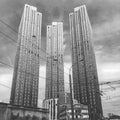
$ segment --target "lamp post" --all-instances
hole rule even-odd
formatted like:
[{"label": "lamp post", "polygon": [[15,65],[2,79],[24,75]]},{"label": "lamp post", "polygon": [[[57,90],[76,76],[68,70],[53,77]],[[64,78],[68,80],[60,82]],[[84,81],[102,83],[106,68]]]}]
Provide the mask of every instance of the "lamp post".
[{"label": "lamp post", "polygon": [[[72,65],[69,69],[69,78],[70,88],[70,92],[71,102],[72,116],[72,120],[74,120],[74,107],[73,102],[72,91],[72,87],[71,83],[72,85],[71,80],[71,68],[76,64],[79,62],[83,61],[83,59],[80,60]],[[88,90],[88,85],[86,85],[87,89],[87,97],[89,97],[88,94],[89,93]],[[86,66],[85,68],[85,75],[86,73]],[[89,108],[89,101],[88,103],[88,110]],[[78,75],[79,73],[79,68],[78,70]],[[87,80],[87,76],[85,76],[86,78]]]},{"label": "lamp post", "polygon": [[55,58],[54,61],[58,62],[57,63],[57,99],[58,97],[57,106],[57,119],[59,120],[59,73],[58,60],[58,55],[56,60]]},{"label": "lamp post", "polygon": [[70,95],[71,101],[70,99],[71,103],[71,107],[72,115],[72,120],[74,120],[74,111],[73,102],[72,89],[71,76],[71,71],[72,65],[69,69],[69,78],[70,90]]},{"label": "lamp post", "polygon": [[[69,69],[69,80],[70,88],[70,92],[71,104],[72,117],[72,120],[74,120],[74,107],[73,102],[72,89],[71,76],[71,70],[74,65],[78,63],[77,62],[72,65],[71,66]],[[80,61],[82,61],[81,59]]]}]

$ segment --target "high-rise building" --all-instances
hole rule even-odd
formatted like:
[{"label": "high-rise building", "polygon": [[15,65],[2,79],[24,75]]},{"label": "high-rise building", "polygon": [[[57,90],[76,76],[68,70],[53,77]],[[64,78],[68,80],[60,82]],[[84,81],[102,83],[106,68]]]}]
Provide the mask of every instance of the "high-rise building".
[{"label": "high-rise building", "polygon": [[45,100],[43,102],[43,106],[48,109],[49,109],[50,117],[49,119],[54,120],[60,119],[59,118],[59,114],[58,116],[59,110],[59,106],[64,103],[65,103],[65,97],[64,80],[64,71],[63,54],[63,23],[61,22],[53,22],[52,25],[48,25],[47,28],[47,49],[46,51],[47,55],[46,72],[46,83],[45,96]]},{"label": "high-rise building", "polygon": [[63,54],[63,23],[61,22],[53,22],[52,25],[48,25],[47,28],[47,57],[46,74],[46,84],[45,99],[58,98],[59,98],[59,103],[64,103],[65,99],[64,81],[64,71]]},{"label": "high-rise building", "polygon": [[92,43],[92,31],[91,26],[85,5],[84,5],[74,9],[74,12],[69,14],[70,28],[70,35],[72,43],[72,64],[73,82],[74,98],[80,102],[81,104],[88,105],[89,109],[89,112],[90,120],[98,120],[102,115],[102,109],[100,93],[98,79],[96,64],[95,56]]},{"label": "high-rise building", "polygon": [[13,78],[12,87],[11,93],[10,104],[15,105],[23,106],[28,107],[37,107],[38,95],[38,90],[39,72],[39,58],[40,54],[39,53],[41,42],[41,30],[42,14],[38,12],[36,7],[30,6],[26,4],[25,5],[24,10],[20,24],[19,28],[18,39],[17,51],[15,61]]}]

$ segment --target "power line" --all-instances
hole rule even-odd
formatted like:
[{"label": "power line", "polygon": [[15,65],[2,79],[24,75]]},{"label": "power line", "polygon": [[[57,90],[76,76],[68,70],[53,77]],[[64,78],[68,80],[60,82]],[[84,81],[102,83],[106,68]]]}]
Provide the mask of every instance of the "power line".
[{"label": "power line", "polygon": [[[10,65],[1,61],[0,61],[0,63],[7,66],[13,68],[13,66]],[[111,83],[119,82],[120,80],[116,80],[116,81],[110,81],[110,82],[106,82],[108,84],[109,83],[110,84]],[[45,80],[45,79],[50,79],[45,77],[47,77],[39,76],[39,78],[41,78]],[[69,83],[68,82],[64,82],[64,84],[68,84],[69,85]],[[103,85],[103,83],[100,83],[99,85]],[[72,83],[74,85],[78,83]],[[83,82],[83,88],[85,86]],[[102,91],[106,90],[106,89],[102,89]],[[92,83],[89,83],[89,84],[92,84]],[[117,87],[119,87],[118,85]],[[105,85],[105,82],[104,82]],[[57,74],[56,74],[57,75]],[[50,78],[51,79],[51,78]],[[116,88],[116,87],[115,87]]]},{"label": "power line", "polygon": [[[0,23],[1,22],[12,30],[18,34],[20,34],[15,30],[11,27],[11,26],[4,22],[0,19]],[[4,33],[0,31],[0,33],[4,35],[4,36],[8,38],[14,42],[17,43],[17,41],[12,38]],[[50,56],[46,51],[46,50],[43,49],[41,48],[40,47],[41,51],[42,51],[46,54]],[[65,68],[69,69],[68,67]],[[63,66],[65,67],[65,65]]]},{"label": "power line", "polygon": [[[0,62],[0,63],[9,67],[14,68],[14,67],[8,64],[1,61]],[[41,76],[38,77],[41,78],[45,80],[45,79],[49,79],[48,78]],[[56,73],[56,75],[57,75],[57,74]]]},{"label": "power line", "polygon": [[[5,85],[1,83],[0,84],[0,85],[5,87],[11,89],[10,87]],[[45,98],[37,98],[43,100]],[[41,89],[40,87],[39,89]],[[8,98],[8,100],[9,100],[9,99]]]},{"label": "power line", "polygon": [[[0,62],[0,63],[9,67],[14,68],[14,67],[8,64],[1,61]],[[39,78],[45,79],[49,79],[48,78],[41,76],[39,76]],[[56,73],[56,75],[57,75],[57,74]]]},{"label": "power line", "polygon": [[9,67],[14,68],[12,66],[1,61],[0,62],[0,63]]},{"label": "power line", "polygon": [[[102,85],[111,84],[117,83],[116,82],[120,82],[120,80],[114,80],[116,81],[111,81],[99,83]],[[119,84],[120,84],[120,83],[119,83]]]},{"label": "power line", "polygon": [[[19,33],[6,23],[4,22],[0,19],[0,23],[1,22],[12,30],[16,33],[19,34]],[[4,35],[4,36],[8,38],[14,42],[17,43],[16,40],[15,40],[9,36],[4,33],[0,31],[0,33]],[[40,49],[44,52],[46,51],[41,48]]]},{"label": "power line", "polygon": [[[4,36],[8,38],[13,42],[17,44],[17,41],[6,34],[0,31],[0,33],[4,35]],[[41,47],[40,49],[42,49],[40,50],[44,52],[45,50],[44,51]],[[21,44],[21,46],[22,46],[22,45]]]},{"label": "power line", "polygon": [[[0,83],[1,86],[11,89],[12,88],[4,84]],[[62,93],[64,92],[58,92],[61,93],[59,94],[69,93],[69,91],[65,91],[67,92]],[[109,98],[112,99],[118,97],[120,97],[120,96],[114,96],[113,98]],[[55,93],[59,93],[57,92],[55,92]],[[43,88],[38,88],[41,89]],[[42,98],[41,97],[41,99],[42,99]]]},{"label": "power line", "polygon": [[2,33],[3,35],[11,40],[15,43],[17,43],[16,40],[15,40],[6,34],[0,31],[1,35]]},{"label": "power line", "polygon": [[10,87],[1,83],[0,84],[0,85],[5,87],[11,89]]},{"label": "power line", "polygon": [[[0,63],[10,67],[13,68],[13,66],[9,65],[1,61],[0,61]],[[8,88],[11,88],[3,84],[0,84],[1,85]],[[39,76],[40,78],[42,78],[42,79],[46,79],[45,77]],[[112,81],[112,82],[117,82],[120,81],[119,79],[118,81]],[[107,82],[107,85],[108,83],[111,83],[111,82]],[[65,84],[69,84],[69,83],[65,83]],[[72,84],[75,84],[75,83],[72,83]],[[39,88],[40,90],[41,88]],[[100,84],[103,85],[103,84]],[[48,79],[48,78],[47,78]],[[92,83],[91,83],[92,84]],[[105,84],[105,83],[104,83]]]},{"label": "power line", "polygon": [[[4,35],[5,37],[9,38],[12,42],[17,43],[15,39],[12,38],[6,34],[0,31],[0,33]],[[40,48],[43,52],[44,52],[44,50]],[[43,60],[47,60],[45,59],[43,59]],[[42,60],[42,56],[41,58]],[[39,55],[39,57],[40,57],[40,56]]]},{"label": "power line", "polygon": [[[0,31],[1,35],[2,34],[14,42],[17,43],[14,39],[4,33]],[[40,55],[39,58],[46,61],[46,59],[41,57]],[[48,53],[44,52],[44,50],[40,48],[43,52],[47,54]],[[64,72],[65,73],[69,75],[68,73]],[[27,49],[26,46],[25,49]],[[22,45],[21,44],[21,46],[22,46]],[[59,70],[60,70],[60,69],[59,68]],[[61,69],[61,71],[62,71],[62,70]]]},{"label": "power line", "polygon": [[[13,68],[14,67],[8,64],[1,61],[0,61],[0,63],[7,66]],[[50,79],[45,77],[47,77],[39,76],[40,78],[42,78],[42,79]],[[117,81],[117,80],[116,81],[111,81],[109,83],[119,82],[120,80]],[[64,82],[64,84],[68,84],[69,85],[69,83],[68,82]],[[74,85],[78,83],[72,83]],[[104,85],[101,83],[99,85]],[[82,83],[83,84],[83,87],[85,83]],[[89,84],[93,84],[93,83],[89,83]],[[57,75],[56,73],[55,75]],[[104,82],[105,85],[105,82]],[[50,78],[51,79],[51,78]],[[107,83],[108,83],[108,82]],[[106,90],[106,89],[105,90]]]},{"label": "power line", "polygon": [[8,27],[13,31],[16,33],[19,33],[9,25],[2,20],[0,18],[0,22],[7,26]]},{"label": "power line", "polygon": [[[16,33],[19,34],[16,30],[14,30],[11,26],[4,22],[0,19],[0,23],[1,22],[12,30]],[[17,43],[16,40],[15,40],[9,36],[4,33],[0,31],[0,33],[1,33],[5,36],[10,39],[14,42]],[[44,53],[49,55],[50,56],[46,51],[47,50],[45,50],[41,48],[40,48]],[[65,68],[70,69],[68,67]],[[64,66],[65,66],[65,65],[64,64]]]},{"label": "power line", "polygon": [[[0,62],[0,63],[12,68],[14,68],[14,67],[8,64],[1,61]],[[45,79],[47,78],[40,76],[39,75],[40,78]]]},{"label": "power line", "polygon": [[[14,30],[11,26],[4,22],[0,19],[0,22],[7,26],[8,27],[16,33],[19,34],[16,30]],[[4,33],[0,31],[0,33],[4,35],[4,36],[8,38],[14,42],[17,43],[16,40],[15,40],[9,36]],[[44,49],[40,48],[42,52],[43,51],[45,53],[46,53]],[[47,52],[47,54],[48,54],[48,53]]]}]

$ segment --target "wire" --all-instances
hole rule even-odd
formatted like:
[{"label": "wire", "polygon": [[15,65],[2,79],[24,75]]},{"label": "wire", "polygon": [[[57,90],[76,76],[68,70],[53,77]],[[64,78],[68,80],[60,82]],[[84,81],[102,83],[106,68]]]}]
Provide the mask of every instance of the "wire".
[{"label": "wire", "polygon": [[9,36],[4,33],[0,31],[0,33],[4,35],[6,37],[13,41],[15,43],[17,43],[16,40],[15,40]]},{"label": "wire", "polygon": [[[7,64],[1,61],[0,62],[0,63],[12,68],[14,67],[12,66]],[[50,79],[52,78],[48,78],[41,76],[38,77],[41,78],[45,80],[46,79]],[[69,83],[68,82],[64,82],[64,84],[68,84],[69,86]],[[120,81],[120,80],[116,81],[112,81],[112,82],[116,82]],[[102,89],[102,91],[105,91],[107,89]],[[73,85],[78,83],[72,83]],[[120,86],[116,86],[115,88],[119,87]],[[85,86],[87,85],[83,85],[81,86]],[[100,83],[99,85],[101,85]],[[39,89],[41,89],[40,87]],[[91,84],[92,84],[92,83],[91,82]]]},{"label": "wire", "polygon": [[9,25],[2,20],[0,18],[0,22],[7,26],[8,27],[13,31],[16,33],[19,33]]},{"label": "wire", "polygon": [[[8,64],[1,61],[0,62],[0,63],[12,68],[14,68],[14,67]],[[47,78],[40,76],[39,75],[40,78],[45,79]]]},{"label": "wire", "polygon": [[[1,35],[2,34],[14,42],[17,43],[14,39],[0,31]],[[40,58],[41,59],[46,61],[46,59],[39,56]],[[44,50],[40,48],[45,54],[47,52],[44,52]],[[64,72],[65,73],[69,75],[68,73]],[[27,48],[26,47],[26,49],[27,49]],[[59,69],[60,71],[60,68]],[[62,71],[62,70],[61,69],[61,71]]]},{"label": "wire", "polygon": [[1,61],[0,62],[0,63],[9,67],[14,68],[12,66]]},{"label": "wire", "polygon": [[[14,67],[10,65],[8,65],[8,64],[1,61],[0,62],[1,63],[12,68]],[[1,85],[10,89],[12,89],[10,87],[5,85],[1,83],[0,84]],[[40,78],[45,79],[47,78],[40,76],[39,75]],[[58,92],[61,94],[63,92]],[[41,88],[40,88],[38,89],[43,89]],[[69,93],[67,92],[66,92],[64,93]],[[57,92],[56,91],[56,93],[57,93]]]},{"label": "wire", "polygon": [[[5,85],[1,83],[0,84],[0,85],[5,87],[11,89],[10,87]],[[44,99],[42,98],[37,98],[42,100]],[[9,100],[8,98],[7,100]],[[40,88],[39,87],[39,89],[40,89]],[[5,99],[4,98],[4,100],[5,100]]]},{"label": "wire", "polygon": [[[0,33],[4,35],[4,36],[8,38],[13,42],[17,44],[17,41],[6,34],[0,31]],[[43,51],[45,54],[45,50],[41,48],[40,47],[41,51]]]},{"label": "wire", "polygon": [[[8,64],[1,61],[0,62],[0,63],[9,67],[14,68],[14,67]],[[39,77],[39,78],[46,79],[46,77],[40,76]],[[48,79],[48,78],[47,77],[47,79]]]},{"label": "wire", "polygon": [[[4,35],[5,37],[9,38],[12,42],[17,43],[17,41],[6,34],[0,31],[0,33]],[[11,26],[4,22],[0,19],[1,24],[2,23],[12,30],[16,33],[19,34],[16,30],[14,30]],[[41,48],[40,47],[41,51],[42,51],[46,54],[50,56],[46,51],[46,50],[43,49]],[[105,83],[101,83],[98,85],[110,84],[113,82],[107,82]],[[41,59],[46,61],[47,60],[39,56],[40,58]],[[68,66],[67,68],[66,65],[63,66],[69,70]],[[65,72],[68,76],[69,74],[64,71],[64,74]],[[6,65],[5,63],[1,62],[2,64]],[[47,79],[43,77],[42,77],[40,78]],[[9,67],[13,67],[9,65],[8,65]],[[112,81],[115,82],[117,81]],[[65,83],[68,84],[70,83]],[[74,84],[73,82],[72,84]]]},{"label": "wire", "polygon": [[0,85],[5,87],[11,89],[10,87],[4,84],[0,83]]},{"label": "wire", "polygon": [[[1,60],[0,63],[6,65],[6,66],[13,68],[13,66],[10,65],[1,61]],[[39,78],[41,78],[45,80],[45,79],[51,79],[51,78],[47,78],[42,76],[39,76]],[[69,85],[69,83],[68,82],[64,82],[64,84],[68,84]],[[117,81],[112,81],[112,82],[119,82],[120,80]],[[78,83],[72,83],[74,85]],[[89,83],[89,84],[93,84],[93,83]],[[103,85],[100,83],[99,85]],[[119,87],[119,86],[116,86],[116,87]],[[104,91],[104,89],[101,90]],[[84,85],[82,85],[83,87]],[[57,74],[56,74],[57,75]],[[83,83],[84,84],[84,83]],[[86,85],[85,85],[86,86]],[[105,90],[106,90],[106,89]]]},{"label": "wire", "polygon": [[[16,33],[19,34],[16,30],[14,30],[11,26],[4,22],[0,19],[0,22],[7,26],[8,27]],[[4,35],[4,36],[8,38],[14,42],[17,43],[17,41],[12,38],[4,33],[0,31],[0,33]],[[47,50],[45,50],[41,48],[40,47],[41,51],[42,51],[46,54],[50,56],[46,51]],[[64,72],[65,73],[69,75],[68,73]],[[69,68],[66,67],[68,70]],[[65,67],[65,65],[63,66]],[[42,59],[42,58],[41,57],[41,59]]]},{"label": "wire", "polygon": [[[9,67],[14,68],[14,67],[8,64],[1,61],[0,62],[0,63]],[[41,78],[45,80],[45,79],[49,79],[48,78],[41,76],[38,77]],[[57,74],[56,73],[56,75],[57,75]]]}]

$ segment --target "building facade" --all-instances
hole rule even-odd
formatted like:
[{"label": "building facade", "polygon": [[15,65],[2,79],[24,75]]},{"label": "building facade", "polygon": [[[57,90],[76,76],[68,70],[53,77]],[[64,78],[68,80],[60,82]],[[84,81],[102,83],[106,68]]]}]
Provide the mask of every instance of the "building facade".
[{"label": "building facade", "polygon": [[[74,113],[74,120],[89,120],[88,109],[89,108],[85,105],[79,104],[74,104],[73,108],[74,110],[73,109]],[[72,114],[71,105],[67,104],[69,105],[65,104],[67,105],[63,105],[63,107],[61,107],[60,114],[60,120],[72,120]]]},{"label": "building facade", "polygon": [[38,12],[36,7],[30,6],[26,4],[25,5],[22,17],[19,28],[17,50],[15,61],[13,77],[12,88],[11,93],[10,104],[15,105],[29,107],[37,107],[38,95],[38,90],[39,72],[39,58],[40,54],[39,53],[41,42],[41,30],[42,14]]},{"label": "building facade", "polygon": [[1,103],[0,101],[0,120],[49,120],[49,111],[47,109],[39,108],[34,108],[20,107],[15,105],[11,105],[6,103]]},{"label": "building facade", "polygon": [[46,100],[49,99],[59,98],[59,104],[61,104],[65,102],[65,98],[64,81],[64,71],[63,54],[63,23],[61,22],[53,22],[52,25],[48,25],[47,28],[47,56],[46,73],[46,83],[45,98]]},{"label": "building facade", "polygon": [[88,105],[89,111],[90,120],[97,120],[101,118],[102,114],[102,108],[100,94],[98,79],[97,70],[96,65],[95,56],[92,43],[92,31],[91,26],[85,5],[84,5],[74,9],[74,12],[69,14],[70,28],[70,35],[72,43],[72,66],[73,80],[74,98],[80,103],[86,105]]},{"label": "building facade", "polygon": [[49,120],[57,120],[58,118],[58,105],[57,107],[58,103],[58,99],[56,98],[54,99],[48,99],[43,101],[43,108],[45,108],[49,110]]}]

